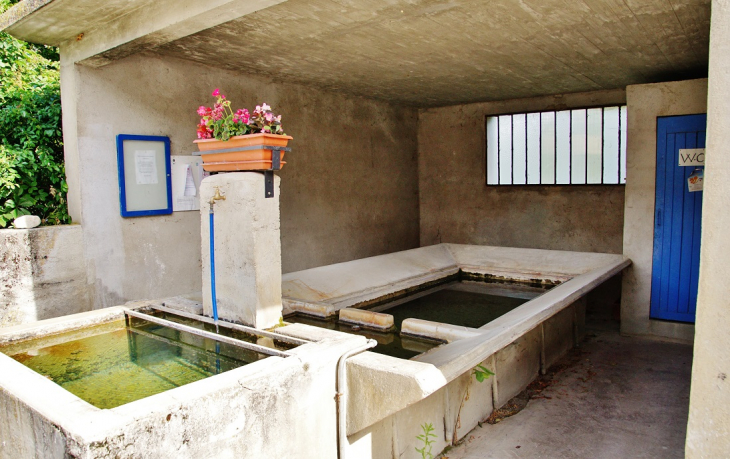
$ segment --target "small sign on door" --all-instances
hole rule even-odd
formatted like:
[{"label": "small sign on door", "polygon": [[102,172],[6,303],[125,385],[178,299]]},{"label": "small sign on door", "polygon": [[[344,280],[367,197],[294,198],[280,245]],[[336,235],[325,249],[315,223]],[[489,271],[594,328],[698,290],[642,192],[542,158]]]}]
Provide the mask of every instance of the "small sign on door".
[{"label": "small sign on door", "polygon": [[698,148],[696,149],[679,149],[679,166],[693,166],[693,167],[705,165],[705,148]]},{"label": "small sign on door", "polygon": [[702,169],[696,168],[688,178],[688,186],[689,192],[703,191],[704,172]]}]

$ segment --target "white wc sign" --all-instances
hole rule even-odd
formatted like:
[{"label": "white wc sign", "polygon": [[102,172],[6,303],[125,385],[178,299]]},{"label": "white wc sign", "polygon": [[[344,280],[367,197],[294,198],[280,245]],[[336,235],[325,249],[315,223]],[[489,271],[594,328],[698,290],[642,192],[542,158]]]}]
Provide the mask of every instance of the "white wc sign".
[{"label": "white wc sign", "polygon": [[698,148],[696,149],[679,149],[679,166],[705,166],[705,148]]}]

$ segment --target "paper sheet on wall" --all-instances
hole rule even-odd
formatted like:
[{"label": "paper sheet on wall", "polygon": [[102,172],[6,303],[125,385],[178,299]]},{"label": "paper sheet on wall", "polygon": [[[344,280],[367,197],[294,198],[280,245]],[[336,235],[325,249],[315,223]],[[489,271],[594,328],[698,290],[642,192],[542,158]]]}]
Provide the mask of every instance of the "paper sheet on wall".
[{"label": "paper sheet on wall", "polygon": [[171,156],[171,174],[173,201],[173,211],[195,211],[199,210],[199,189],[201,180],[209,175],[202,168],[202,162],[199,157],[189,156]]},{"label": "paper sheet on wall", "polygon": [[186,170],[187,169],[185,182],[185,186],[183,195],[186,197],[193,197],[197,195],[197,188],[195,184],[192,169],[188,163]]},{"label": "paper sheet on wall", "polygon": [[151,185],[158,184],[157,162],[155,150],[135,150],[135,169],[136,183],[139,185]]}]

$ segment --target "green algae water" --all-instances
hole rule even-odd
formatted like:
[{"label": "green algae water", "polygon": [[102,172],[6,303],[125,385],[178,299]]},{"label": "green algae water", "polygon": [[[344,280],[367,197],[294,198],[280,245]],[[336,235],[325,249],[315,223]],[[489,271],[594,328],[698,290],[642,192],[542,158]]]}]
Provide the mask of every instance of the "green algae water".
[{"label": "green algae water", "polygon": [[552,286],[536,287],[519,283],[458,281],[450,283],[431,290],[422,295],[395,302],[376,305],[370,309],[392,315],[396,327],[400,328],[404,319],[412,318],[473,328],[478,328],[488,323],[547,291]]},{"label": "green algae water", "polygon": [[121,321],[94,327],[75,332],[20,343],[0,349],[6,354],[49,379],[80,398],[99,408],[105,409],[112,408],[240,367],[267,357],[263,354],[138,319],[130,319],[129,326]]},{"label": "green algae water", "polygon": [[395,324],[398,328],[406,318],[413,318],[473,328],[479,328],[530,300],[524,298],[503,296],[479,292],[459,290],[457,285],[456,288],[446,288],[381,311],[393,315]]},{"label": "green algae water", "polygon": [[441,285],[433,286],[409,296],[397,299],[388,299],[371,303],[367,309],[393,315],[396,331],[388,333],[382,333],[340,322],[335,319],[320,319],[296,314],[285,318],[287,322],[300,323],[362,336],[377,340],[379,344],[371,351],[399,358],[409,359],[441,344],[441,342],[403,336],[398,333],[405,319],[414,318],[436,322],[473,328],[478,328],[546,292],[553,285],[537,286],[518,282],[492,281],[472,281],[447,282]]}]

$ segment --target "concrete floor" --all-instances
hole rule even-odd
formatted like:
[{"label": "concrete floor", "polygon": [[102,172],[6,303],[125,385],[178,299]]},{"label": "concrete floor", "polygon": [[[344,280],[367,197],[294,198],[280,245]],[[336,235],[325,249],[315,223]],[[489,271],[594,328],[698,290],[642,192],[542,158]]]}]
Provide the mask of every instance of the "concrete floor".
[{"label": "concrete floor", "polygon": [[548,386],[532,393],[532,398],[522,411],[495,424],[485,424],[474,429],[461,444],[445,452],[441,457],[445,459],[506,458],[683,458],[688,413],[692,346],[619,336],[616,322],[593,320],[589,324],[588,337],[579,349],[574,349],[551,369],[544,381],[551,381]]}]

